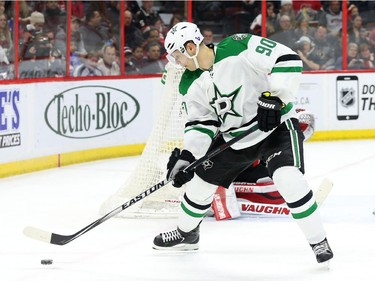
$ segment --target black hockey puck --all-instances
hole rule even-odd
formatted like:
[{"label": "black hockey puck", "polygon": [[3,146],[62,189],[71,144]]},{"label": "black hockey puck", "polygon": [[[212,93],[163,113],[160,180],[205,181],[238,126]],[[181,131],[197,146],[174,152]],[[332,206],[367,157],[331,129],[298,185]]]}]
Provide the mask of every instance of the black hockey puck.
[{"label": "black hockey puck", "polygon": [[49,265],[53,263],[53,260],[51,259],[43,259],[42,261],[41,259],[41,264],[44,265]]}]

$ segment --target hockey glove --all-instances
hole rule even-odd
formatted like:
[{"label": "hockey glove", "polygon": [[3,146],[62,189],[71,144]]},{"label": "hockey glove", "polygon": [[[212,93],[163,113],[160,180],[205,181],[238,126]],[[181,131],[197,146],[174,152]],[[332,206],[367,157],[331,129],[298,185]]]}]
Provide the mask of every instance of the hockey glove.
[{"label": "hockey glove", "polygon": [[257,119],[259,128],[261,131],[268,132],[276,127],[280,124],[281,116],[281,109],[286,105],[277,97],[273,97],[270,92],[263,92],[259,98],[258,102]]},{"label": "hockey glove", "polygon": [[194,171],[185,172],[182,170],[195,161],[195,157],[187,150],[182,150],[175,148],[172,153],[167,164],[167,180],[173,180],[172,185],[178,188],[188,182],[192,179],[194,175]]}]

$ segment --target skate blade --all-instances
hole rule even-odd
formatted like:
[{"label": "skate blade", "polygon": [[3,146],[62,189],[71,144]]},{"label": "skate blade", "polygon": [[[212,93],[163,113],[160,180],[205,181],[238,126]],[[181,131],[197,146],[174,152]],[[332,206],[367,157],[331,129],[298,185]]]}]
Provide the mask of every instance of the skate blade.
[{"label": "skate blade", "polygon": [[319,269],[320,268],[323,270],[330,270],[331,266],[331,262],[330,264],[331,259],[329,260],[328,260],[324,262],[317,264],[319,265]]},{"label": "skate blade", "polygon": [[196,251],[199,249],[199,245],[195,244],[182,244],[184,245],[180,245],[172,247],[162,247],[154,245],[153,246],[152,248],[156,250],[172,252],[177,252],[192,251]]}]

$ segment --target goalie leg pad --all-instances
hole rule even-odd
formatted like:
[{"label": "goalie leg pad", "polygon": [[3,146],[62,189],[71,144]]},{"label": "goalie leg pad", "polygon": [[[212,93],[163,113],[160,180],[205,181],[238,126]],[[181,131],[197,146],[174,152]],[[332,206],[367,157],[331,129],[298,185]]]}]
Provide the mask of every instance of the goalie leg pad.
[{"label": "goalie leg pad", "polygon": [[241,216],[240,211],[237,200],[236,194],[233,187],[233,183],[227,188],[220,186],[218,188],[214,195],[214,198],[212,203],[212,207],[214,214],[216,220],[223,220],[236,218]]},{"label": "goalie leg pad", "polygon": [[302,173],[295,167],[287,166],[289,167],[282,167],[276,170],[273,175],[273,179],[280,193],[285,199],[293,217],[301,229],[310,244],[315,244],[323,240],[326,236],[326,234],[321,219],[320,214],[311,189],[308,186],[308,184]]}]

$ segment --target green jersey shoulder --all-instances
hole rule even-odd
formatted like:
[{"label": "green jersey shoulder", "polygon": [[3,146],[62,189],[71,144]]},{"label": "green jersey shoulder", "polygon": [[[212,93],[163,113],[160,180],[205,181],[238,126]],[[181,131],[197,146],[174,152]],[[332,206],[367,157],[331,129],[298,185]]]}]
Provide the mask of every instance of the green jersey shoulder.
[{"label": "green jersey shoulder", "polygon": [[204,70],[198,69],[194,71],[185,70],[180,81],[179,87],[179,91],[182,95],[186,95],[189,89],[193,82],[201,76]]},{"label": "green jersey shoulder", "polygon": [[215,63],[216,63],[228,57],[232,56],[236,56],[248,49],[248,43],[252,35],[250,34],[235,34],[233,35],[228,37],[222,40],[217,46],[215,57]]}]

